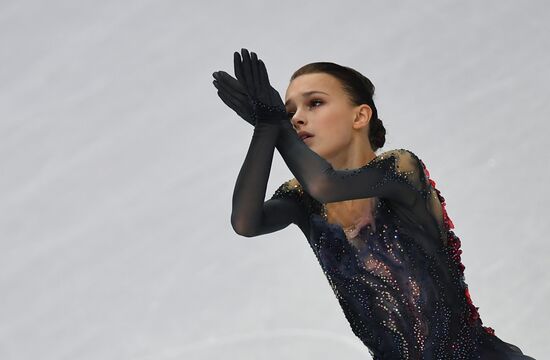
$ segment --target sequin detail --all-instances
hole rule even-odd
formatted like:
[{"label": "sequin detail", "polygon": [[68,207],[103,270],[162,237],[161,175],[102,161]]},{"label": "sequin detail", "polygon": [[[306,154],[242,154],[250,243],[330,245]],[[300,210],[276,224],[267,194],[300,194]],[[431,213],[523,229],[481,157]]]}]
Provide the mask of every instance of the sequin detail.
[{"label": "sequin detail", "polygon": [[[365,225],[354,239],[348,239],[340,225],[328,223],[325,206],[313,198],[298,185],[287,181],[276,190],[272,198],[291,198],[302,204],[309,217],[309,233],[308,241],[327,279],[337,298],[354,334],[367,346],[374,359],[477,359],[483,334],[493,334],[492,328],[483,327],[476,307],[472,304],[463,273],[464,267],[460,260],[460,241],[451,229],[455,227],[446,213],[444,201],[421,160],[408,150],[400,149],[382,154],[363,167],[349,172],[348,177],[372,167],[388,170],[383,180],[373,186],[382,187],[394,181],[406,183],[426,202],[437,194],[441,207],[438,219],[421,214],[422,227],[409,218],[416,214],[387,199],[379,198],[374,213],[376,227]],[[439,227],[441,232],[431,231]],[[409,159],[406,163],[400,157]]]},{"label": "sequin detail", "polygon": [[284,106],[278,106],[268,105],[256,99],[252,99],[253,113],[253,118],[255,125],[259,122],[278,123],[282,120],[287,120],[289,116]]}]

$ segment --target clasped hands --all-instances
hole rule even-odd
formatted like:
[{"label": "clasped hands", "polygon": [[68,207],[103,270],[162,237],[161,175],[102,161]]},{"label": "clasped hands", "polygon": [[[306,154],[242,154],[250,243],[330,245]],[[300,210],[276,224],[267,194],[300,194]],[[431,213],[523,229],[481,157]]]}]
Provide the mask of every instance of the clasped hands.
[{"label": "clasped hands", "polygon": [[254,126],[260,123],[281,124],[281,120],[288,120],[289,118],[282,99],[278,92],[270,85],[266,67],[262,60],[258,58],[254,52],[249,53],[248,50],[243,48],[240,55],[237,51],[234,54],[234,68],[236,79],[224,71],[218,71],[213,73],[214,80],[213,83],[217,89],[217,93],[223,102],[237,113],[242,118]]}]

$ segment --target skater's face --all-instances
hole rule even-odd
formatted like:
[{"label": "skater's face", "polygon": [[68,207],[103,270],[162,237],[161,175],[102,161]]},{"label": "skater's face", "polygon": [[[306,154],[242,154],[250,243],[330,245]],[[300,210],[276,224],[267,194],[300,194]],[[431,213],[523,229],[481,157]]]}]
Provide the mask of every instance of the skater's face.
[{"label": "skater's face", "polygon": [[355,105],[339,80],[333,76],[325,73],[313,73],[297,76],[288,86],[285,96],[286,111],[290,113],[292,125],[297,132],[304,131],[314,135],[303,140],[312,150],[325,159],[336,159],[351,147],[354,141],[368,141],[368,125],[372,112],[371,108],[367,104]]}]

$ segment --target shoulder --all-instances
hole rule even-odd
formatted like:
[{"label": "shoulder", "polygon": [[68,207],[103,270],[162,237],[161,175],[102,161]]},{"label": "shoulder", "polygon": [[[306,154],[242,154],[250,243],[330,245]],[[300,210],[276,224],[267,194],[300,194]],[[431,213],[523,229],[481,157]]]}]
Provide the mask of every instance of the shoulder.
[{"label": "shoulder", "polygon": [[396,159],[391,163],[395,166],[394,170],[396,174],[417,189],[423,189],[426,182],[426,172],[424,163],[413,151],[401,148],[399,149],[390,150],[378,155],[382,159],[389,159],[387,158]]},{"label": "shoulder", "polygon": [[309,214],[314,213],[318,214],[322,214],[323,209],[323,205],[318,201],[309,195],[302,187],[295,177],[282,183],[274,193],[271,199],[280,199],[296,203],[302,209]]},{"label": "shoulder", "polygon": [[389,150],[385,152],[378,155],[377,159],[383,160],[388,159],[395,159],[395,164],[397,172],[406,172],[422,170],[423,168],[423,163],[417,155],[412,151],[407,149],[399,148],[400,149]]},{"label": "shoulder", "polygon": [[304,192],[301,186],[298,181],[294,178],[286,181],[279,186],[274,193],[271,199],[278,198],[290,198],[298,200],[302,198]]},{"label": "shoulder", "polygon": [[299,183],[296,178],[293,178],[285,182],[290,187],[296,188],[301,187]]},{"label": "shoulder", "polygon": [[391,157],[395,157],[397,159],[401,161],[407,160],[408,161],[420,161],[419,157],[412,151],[408,149],[400,148],[397,149],[389,150],[382,153],[377,156],[377,157],[382,159]]}]

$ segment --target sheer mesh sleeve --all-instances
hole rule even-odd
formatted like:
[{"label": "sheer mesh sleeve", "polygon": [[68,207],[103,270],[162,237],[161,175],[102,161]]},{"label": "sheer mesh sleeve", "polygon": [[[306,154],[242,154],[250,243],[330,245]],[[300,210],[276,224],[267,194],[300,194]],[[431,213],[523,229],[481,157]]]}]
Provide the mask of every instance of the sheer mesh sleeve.
[{"label": "sheer mesh sleeve", "polygon": [[[278,187],[269,200],[264,203],[264,208],[273,202],[280,201],[286,203],[287,210],[286,215],[289,221],[299,226],[307,237],[309,225],[308,220],[309,215],[313,212],[318,212],[320,209],[320,204],[316,204],[307,193],[305,193],[300,185],[295,178],[285,182]],[[265,218],[272,217],[282,216],[284,215],[274,213],[270,215],[266,213]]]},{"label": "sheer mesh sleeve", "polygon": [[[276,130],[274,126],[256,127],[248,153],[238,178],[234,193],[232,221],[239,233],[245,236],[254,236],[282,229],[293,222],[304,230],[308,213],[314,205],[360,198],[379,197],[391,200],[404,219],[409,219],[412,226],[424,227],[426,231],[436,234],[439,230],[435,225],[433,216],[438,212],[438,202],[433,193],[423,171],[421,161],[410,151],[403,149],[391,150],[380,155],[361,168],[349,170],[335,170],[330,163],[310,149],[298,136],[289,123]],[[269,201],[264,202],[265,190],[270,171],[273,151],[275,144],[296,180],[283,183]]]},{"label": "sheer mesh sleeve", "polygon": [[384,197],[404,204],[411,205],[418,200],[418,190],[421,185],[417,158],[407,150],[401,149],[387,152],[379,156],[370,163],[358,169],[346,170],[335,170],[330,163],[310,149],[298,136],[294,130],[287,124],[280,133],[278,141],[278,149],[289,168],[306,192],[321,203],[335,202],[353,199],[373,197]]},{"label": "sheer mesh sleeve", "polygon": [[425,173],[422,161],[411,151],[404,149],[390,150],[379,155],[363,167],[349,170],[335,170],[330,163],[310,149],[298,136],[291,126],[283,124],[283,128],[279,136],[277,147],[287,165],[305,192],[320,203],[336,202],[354,199],[374,197],[386,198],[394,204],[398,213],[414,227],[419,227],[435,236],[443,236],[441,205],[435,192]]}]

